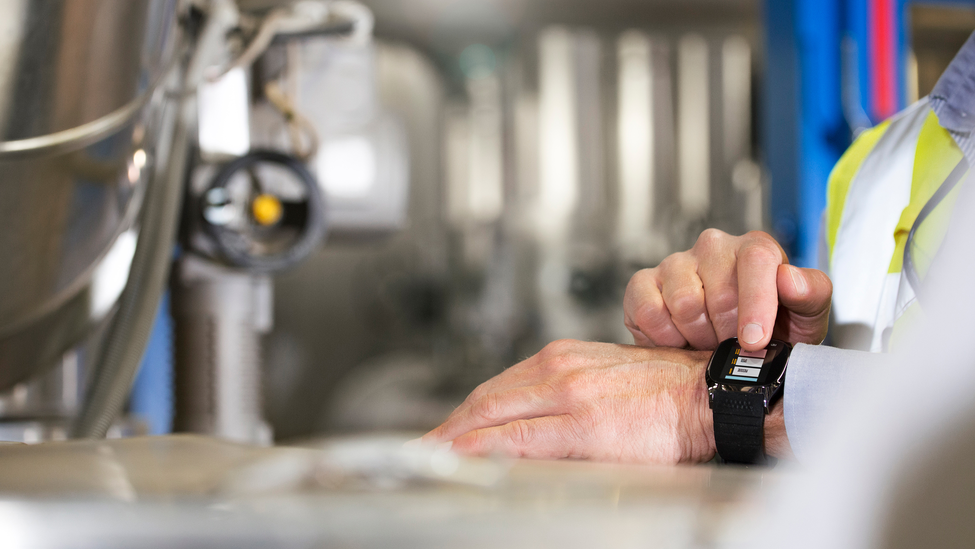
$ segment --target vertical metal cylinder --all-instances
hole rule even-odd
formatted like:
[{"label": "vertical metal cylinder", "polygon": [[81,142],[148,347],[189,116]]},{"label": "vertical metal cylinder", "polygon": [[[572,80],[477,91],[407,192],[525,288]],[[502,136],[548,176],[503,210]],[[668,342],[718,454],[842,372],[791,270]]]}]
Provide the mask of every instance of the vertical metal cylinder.
[{"label": "vertical metal cylinder", "polygon": [[271,329],[272,297],[271,281],[268,276],[239,272],[188,255],[179,262],[176,286],[173,295],[173,309],[175,324],[175,386],[176,390],[174,428],[178,432],[195,432],[248,443],[270,444],[272,437],[270,428],[263,419],[261,355],[261,337]]}]

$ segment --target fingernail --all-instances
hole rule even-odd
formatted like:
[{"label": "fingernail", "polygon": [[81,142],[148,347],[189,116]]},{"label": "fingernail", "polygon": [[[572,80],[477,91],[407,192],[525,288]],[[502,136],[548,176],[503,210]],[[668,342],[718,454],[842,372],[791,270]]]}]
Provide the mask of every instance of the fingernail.
[{"label": "fingernail", "polygon": [[436,450],[439,451],[449,451],[452,447],[453,441],[448,441],[439,444],[436,446]]},{"label": "fingernail", "polygon": [[745,343],[752,344],[758,343],[764,337],[764,331],[761,325],[754,323],[750,323],[745,326],[742,331],[742,338]]},{"label": "fingernail", "polygon": [[790,272],[796,291],[799,296],[805,296],[808,290],[804,275],[800,273],[798,268],[790,265]]}]

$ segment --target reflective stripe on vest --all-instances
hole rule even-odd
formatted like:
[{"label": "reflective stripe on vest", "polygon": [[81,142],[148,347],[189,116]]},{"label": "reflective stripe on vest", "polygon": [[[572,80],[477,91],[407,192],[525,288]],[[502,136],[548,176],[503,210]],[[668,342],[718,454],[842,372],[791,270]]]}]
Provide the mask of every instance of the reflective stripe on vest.
[{"label": "reflective stripe on vest", "polygon": [[[919,147],[917,164],[936,170],[933,174],[919,176],[915,172],[915,187],[921,189],[921,197],[927,195],[925,204],[919,209],[914,209],[911,224],[914,228],[913,234],[903,237],[904,242],[899,248],[907,248],[901,258],[902,264],[899,290],[895,310],[895,321],[885,342],[885,348],[896,346],[910,327],[923,317],[923,310],[916,294],[923,293],[923,284],[930,267],[942,244],[963,183],[969,172],[968,163],[963,161],[961,152],[955,148],[953,141],[935,152],[935,158],[925,166],[921,161],[921,143]],[[950,166],[951,161],[957,164],[942,183],[937,182],[945,166]],[[908,266],[907,249],[911,252],[910,262]]]},{"label": "reflective stripe on vest", "polygon": [[[936,115],[931,111],[925,119],[917,141],[909,204],[903,210],[894,232],[895,250],[888,269],[889,274],[902,272],[902,263],[907,236],[919,212],[935,193],[962,158],[963,154],[951,136],[938,122]],[[937,241],[938,245],[943,237],[943,231]]]},{"label": "reflective stripe on vest", "polygon": [[[940,126],[926,99],[922,99],[887,122],[862,134],[841,159],[830,176],[824,227],[829,260],[828,271],[834,283],[833,314],[836,329],[866,334],[855,346],[875,351],[884,350],[891,328],[916,301],[912,290],[901,274],[904,246],[909,232],[919,212],[957,164],[962,154],[949,133]],[[915,236],[922,251],[919,258],[925,273],[931,257],[940,245],[955,198],[950,196],[922,224]]]}]

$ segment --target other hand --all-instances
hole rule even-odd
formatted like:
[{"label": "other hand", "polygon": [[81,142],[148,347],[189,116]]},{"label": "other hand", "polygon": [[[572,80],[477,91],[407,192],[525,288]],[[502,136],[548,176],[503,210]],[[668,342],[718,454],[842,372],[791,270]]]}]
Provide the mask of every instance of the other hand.
[{"label": "other hand", "polygon": [[772,337],[794,343],[821,343],[827,332],[832,286],[828,276],[820,270],[790,267],[786,254],[770,234],[754,231],[737,238],[714,228],[702,232],[693,249],[668,256],[658,267],[639,271],[629,280],[624,299],[624,320],[637,346],[688,347],[699,349],[714,349],[721,340],[737,336],[740,344],[746,350],[763,349]]},{"label": "other hand", "polygon": [[701,462],[709,460],[715,453],[712,422],[704,373],[710,354],[676,349],[649,349],[634,346],[561,340],[550,344],[536,355],[510,368],[476,388],[443,424],[423,437],[424,442],[435,443],[453,441],[452,450],[465,455],[483,455],[501,453],[511,456],[544,459],[573,458],[607,461],[657,463]]}]

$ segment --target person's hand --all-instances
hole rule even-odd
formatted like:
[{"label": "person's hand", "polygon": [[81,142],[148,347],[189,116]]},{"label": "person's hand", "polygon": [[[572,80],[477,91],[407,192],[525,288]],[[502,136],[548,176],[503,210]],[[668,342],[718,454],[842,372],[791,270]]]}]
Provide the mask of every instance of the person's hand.
[{"label": "person's hand", "polygon": [[629,280],[624,299],[624,322],[633,336],[636,345],[704,349],[714,349],[720,341],[737,336],[742,347],[748,351],[765,348],[772,337],[792,343],[820,344],[827,332],[832,286],[827,275],[820,270],[791,267],[783,250],[769,234],[755,231],[736,238],[714,228],[702,233],[691,250],[668,256],[658,267],[639,271]]},{"label": "person's hand", "polygon": [[423,441],[429,443],[453,441],[452,450],[465,455],[505,454],[509,456],[545,459],[574,458],[608,461],[654,463],[700,462],[709,460],[715,453],[712,423],[704,372],[711,353],[671,349],[650,349],[633,346],[563,340],[549,344],[541,352],[482,384],[438,427],[424,436]]}]

